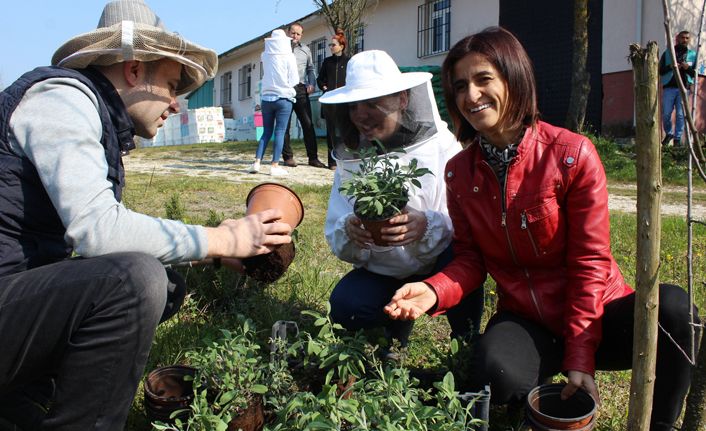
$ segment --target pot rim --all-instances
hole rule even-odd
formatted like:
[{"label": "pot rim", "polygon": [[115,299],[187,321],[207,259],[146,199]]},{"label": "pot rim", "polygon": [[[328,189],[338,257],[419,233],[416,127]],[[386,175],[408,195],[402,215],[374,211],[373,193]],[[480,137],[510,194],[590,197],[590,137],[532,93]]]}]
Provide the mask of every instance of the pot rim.
[{"label": "pot rim", "polygon": [[591,422],[595,419],[595,415],[597,408],[597,404],[592,395],[582,388],[579,388],[574,396],[578,395],[588,397],[592,403],[592,407],[590,411],[584,415],[572,418],[563,418],[547,415],[534,408],[532,401],[544,395],[558,395],[565,386],[563,383],[553,383],[551,384],[539,385],[531,390],[528,394],[526,400],[528,415],[534,416],[561,423],[572,422],[578,422],[593,416]]},{"label": "pot rim", "polygon": [[255,191],[261,187],[266,186],[276,186],[280,188],[284,189],[290,193],[297,201],[301,210],[301,215],[298,222],[296,226],[292,226],[292,230],[300,225],[303,220],[304,216],[304,205],[299,197],[296,192],[290,188],[280,183],[272,182],[264,182],[260,183],[251,189],[247,195],[245,203],[247,207],[252,196]]},{"label": "pot rim", "polygon": [[[148,394],[151,398],[161,400],[166,400],[170,398],[158,395],[153,392],[150,383],[151,378],[154,378],[160,376],[166,372],[174,370],[180,370],[185,372],[181,376],[189,375],[194,376],[197,370],[196,368],[186,365],[177,364],[175,365],[171,365],[159,367],[153,370],[145,377],[143,386],[145,394]],[[193,393],[184,396],[172,398],[173,401],[181,401],[193,398]]]}]

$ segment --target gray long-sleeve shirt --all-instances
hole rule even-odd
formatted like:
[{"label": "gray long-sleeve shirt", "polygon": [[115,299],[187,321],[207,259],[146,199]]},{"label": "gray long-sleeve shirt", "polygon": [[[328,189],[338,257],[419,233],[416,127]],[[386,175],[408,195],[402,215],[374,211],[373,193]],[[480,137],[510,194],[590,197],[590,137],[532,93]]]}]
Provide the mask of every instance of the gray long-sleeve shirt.
[{"label": "gray long-sleeve shirt", "polygon": [[107,178],[108,167],[103,147],[100,142],[102,129],[96,97],[88,88],[76,80],[68,78],[56,78],[42,81],[29,89],[16,109],[10,121],[10,145],[18,155],[26,155],[33,164],[66,230],[65,238],[78,254],[88,257],[124,251],[137,251],[149,254],[166,263],[205,258],[207,251],[207,236],[203,227],[152,217],[129,210],[114,198],[111,182]]},{"label": "gray long-sleeve shirt", "polygon": [[316,77],[311,52],[308,46],[298,43],[292,48],[296,59],[300,83],[315,86],[316,84]]}]

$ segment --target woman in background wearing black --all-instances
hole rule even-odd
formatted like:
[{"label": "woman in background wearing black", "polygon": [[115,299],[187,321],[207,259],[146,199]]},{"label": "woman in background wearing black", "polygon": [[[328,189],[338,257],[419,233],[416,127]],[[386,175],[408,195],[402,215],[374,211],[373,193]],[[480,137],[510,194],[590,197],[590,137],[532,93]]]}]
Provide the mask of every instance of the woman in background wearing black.
[{"label": "woman in background wearing black", "polygon": [[[329,44],[332,55],[324,59],[318,74],[317,85],[324,93],[331,90],[341,87],[345,84],[346,72],[346,68],[350,57],[345,54],[347,43],[343,30],[337,29]],[[336,167],[336,163],[332,156],[331,152],[334,147],[336,134],[334,121],[335,115],[336,105],[321,105],[322,115],[326,121],[328,156],[328,168],[334,171]]]}]

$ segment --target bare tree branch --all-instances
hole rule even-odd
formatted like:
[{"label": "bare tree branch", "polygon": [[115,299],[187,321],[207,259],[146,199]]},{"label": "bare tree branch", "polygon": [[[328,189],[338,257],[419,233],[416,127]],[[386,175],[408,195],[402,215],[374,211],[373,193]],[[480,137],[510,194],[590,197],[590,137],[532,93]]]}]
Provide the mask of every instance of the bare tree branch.
[{"label": "bare tree branch", "polygon": [[379,0],[336,0],[330,3],[326,0],[312,0],[314,5],[319,8],[333,31],[337,29],[342,29],[350,33],[352,41],[357,35],[358,28],[363,20],[363,16],[378,5]]}]

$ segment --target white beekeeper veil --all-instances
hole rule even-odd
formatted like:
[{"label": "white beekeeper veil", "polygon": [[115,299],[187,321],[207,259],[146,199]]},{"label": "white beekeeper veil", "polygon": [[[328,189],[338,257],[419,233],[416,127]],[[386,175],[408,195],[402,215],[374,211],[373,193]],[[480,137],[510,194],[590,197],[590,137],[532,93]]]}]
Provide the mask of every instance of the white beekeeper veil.
[{"label": "white beekeeper veil", "polygon": [[437,122],[438,116],[430,82],[432,74],[424,72],[401,73],[393,59],[385,51],[371,50],[356,54],[347,62],[346,83],[343,87],[326,92],[319,100],[321,104],[335,105],[335,121],[338,138],[334,152],[337,159],[357,158],[357,150],[374,145],[374,141],[378,141],[387,151],[404,148],[433,136],[437,131]]}]

